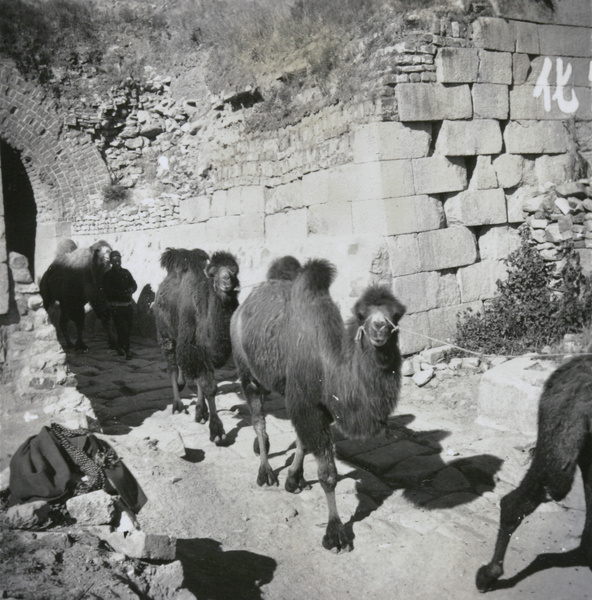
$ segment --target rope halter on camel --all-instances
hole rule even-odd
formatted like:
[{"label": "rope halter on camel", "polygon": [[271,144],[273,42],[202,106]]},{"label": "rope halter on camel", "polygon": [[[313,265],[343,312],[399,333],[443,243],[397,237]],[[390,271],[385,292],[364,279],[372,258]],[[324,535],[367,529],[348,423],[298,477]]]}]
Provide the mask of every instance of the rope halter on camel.
[{"label": "rope halter on camel", "polygon": [[[366,334],[364,327],[364,325],[360,325],[357,330],[355,338],[355,342],[357,343],[361,342],[364,334]],[[389,338],[394,332],[399,332],[399,326],[394,324],[389,318],[385,316],[384,318],[391,327],[389,334]]]}]

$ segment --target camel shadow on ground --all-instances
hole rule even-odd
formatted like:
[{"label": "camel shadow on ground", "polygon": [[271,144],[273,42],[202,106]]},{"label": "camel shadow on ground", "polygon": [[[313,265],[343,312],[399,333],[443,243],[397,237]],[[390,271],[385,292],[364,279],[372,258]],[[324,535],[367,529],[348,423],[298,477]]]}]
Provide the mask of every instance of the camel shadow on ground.
[{"label": "camel shadow on ground", "polygon": [[544,553],[540,554],[528,565],[520,571],[511,577],[504,579],[500,579],[494,583],[493,591],[504,589],[511,589],[521,582],[535,574],[549,569],[579,567],[589,568],[589,565],[584,554],[579,547],[566,552],[558,553]]},{"label": "camel shadow on ground", "polygon": [[272,581],[277,564],[275,560],[267,556],[243,550],[231,551],[222,551],[220,542],[205,538],[177,539],[176,558],[182,562],[184,574],[184,586],[196,596],[198,600],[225,600],[229,598],[241,598],[241,600],[260,600],[264,597],[260,587]]}]

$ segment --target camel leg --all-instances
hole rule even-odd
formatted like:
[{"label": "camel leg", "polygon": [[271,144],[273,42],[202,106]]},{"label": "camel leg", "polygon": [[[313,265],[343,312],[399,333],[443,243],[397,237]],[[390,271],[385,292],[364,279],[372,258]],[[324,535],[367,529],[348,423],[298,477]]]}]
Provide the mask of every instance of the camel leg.
[{"label": "camel leg", "polygon": [[67,312],[60,306],[60,313],[59,324],[60,330],[65,340],[66,348],[71,349],[75,347],[69,335],[68,330],[69,317]]},{"label": "camel leg", "polygon": [[76,308],[71,311],[70,315],[75,324],[77,332],[77,338],[76,342],[74,346],[75,350],[79,352],[87,352],[88,348],[83,340],[83,334],[84,324],[85,318],[84,307]]},{"label": "camel leg", "polygon": [[[198,389],[198,403],[196,406],[196,416],[195,420],[199,422],[205,411],[200,410],[200,403],[204,408],[203,401],[204,395],[209,411],[210,427],[210,440],[216,443],[216,445],[221,445],[226,439],[225,431],[221,420],[217,412],[215,398],[217,389],[217,385],[214,378],[213,372],[207,371],[199,377],[197,381]],[[207,419],[207,408],[206,410],[206,421]]]},{"label": "camel leg", "polygon": [[490,563],[484,565],[478,570],[476,578],[476,586],[481,593],[494,589],[495,583],[503,573],[503,562],[511,536],[525,517],[531,514],[542,502],[547,500],[541,471],[536,469],[534,462],[517,488],[502,498],[501,505],[500,523],[494,553]]},{"label": "camel leg", "polygon": [[582,474],[584,486],[586,507],[586,515],[584,529],[582,534],[580,548],[588,565],[592,570],[592,459],[591,444],[588,444],[580,456],[579,464]]},{"label": "camel leg", "polygon": [[188,413],[187,409],[184,405],[180,397],[178,382],[178,376],[179,370],[176,363],[175,352],[175,342],[170,339],[167,338],[158,340],[163,354],[167,364],[167,370],[171,383],[173,391],[173,398],[172,413]]},{"label": "camel leg", "polygon": [[246,376],[241,376],[241,382],[242,388],[249,407],[253,429],[255,430],[256,436],[254,443],[254,453],[260,455],[260,465],[257,478],[257,484],[260,486],[277,486],[279,482],[268,460],[268,456],[270,445],[266,429],[265,414],[263,409],[264,399],[264,394],[259,385]]},{"label": "camel leg", "polygon": [[303,462],[306,452],[306,451],[301,441],[298,437],[296,441],[297,445],[296,452],[292,463],[288,471],[288,476],[285,483],[285,489],[291,493],[299,493],[305,489],[311,489],[311,487],[304,478],[303,471]]},{"label": "camel leg", "polygon": [[335,490],[338,476],[333,453],[332,446],[328,445],[323,451],[315,454],[318,466],[318,478],[325,493],[328,507],[328,522],[325,534],[322,541],[323,547],[329,550],[335,550],[336,552],[345,551],[350,552],[353,548],[353,540],[346,530],[339,516],[336,503]]}]

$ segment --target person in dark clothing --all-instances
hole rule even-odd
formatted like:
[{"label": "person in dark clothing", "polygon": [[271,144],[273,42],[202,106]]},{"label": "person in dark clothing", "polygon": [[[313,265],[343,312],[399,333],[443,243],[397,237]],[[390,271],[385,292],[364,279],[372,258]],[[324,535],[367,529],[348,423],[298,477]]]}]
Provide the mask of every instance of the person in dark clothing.
[{"label": "person in dark clothing", "polygon": [[120,356],[125,354],[127,360],[131,360],[132,356],[130,348],[130,337],[133,321],[132,294],[137,290],[137,285],[129,270],[122,267],[121,262],[121,255],[118,251],[114,251],[109,254],[112,268],[103,275],[103,289],[108,302],[117,335],[117,352]]}]

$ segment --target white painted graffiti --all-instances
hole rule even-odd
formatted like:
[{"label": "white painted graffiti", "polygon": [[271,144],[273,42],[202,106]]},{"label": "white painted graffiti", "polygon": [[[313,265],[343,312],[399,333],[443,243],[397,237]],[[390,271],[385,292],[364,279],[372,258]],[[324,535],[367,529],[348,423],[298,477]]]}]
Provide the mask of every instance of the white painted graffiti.
[{"label": "white painted graffiti", "polygon": [[[563,113],[572,114],[576,112],[580,104],[575,89],[571,88],[571,90],[566,89],[572,74],[572,65],[568,61],[564,71],[564,63],[562,58],[556,58],[556,83],[554,93],[550,82],[550,78],[553,67],[553,62],[550,57],[545,57],[542,69],[533,92],[533,96],[537,98],[542,95],[545,110],[550,113],[552,106],[552,101],[556,101],[558,107]],[[588,77],[592,83],[592,61],[591,63]]]}]

